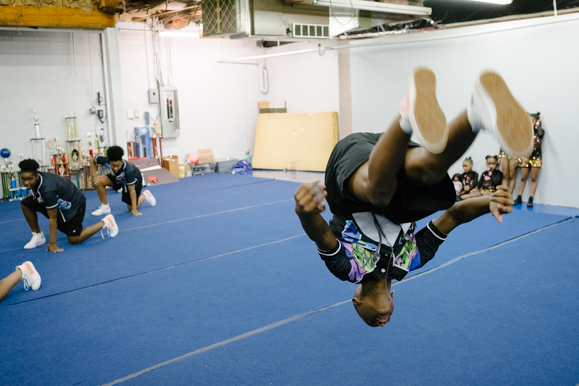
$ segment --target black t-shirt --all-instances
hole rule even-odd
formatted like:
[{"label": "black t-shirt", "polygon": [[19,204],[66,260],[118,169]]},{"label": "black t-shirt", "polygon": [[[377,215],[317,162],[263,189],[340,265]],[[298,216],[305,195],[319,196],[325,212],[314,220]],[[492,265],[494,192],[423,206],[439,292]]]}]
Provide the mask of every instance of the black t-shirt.
[{"label": "black t-shirt", "polygon": [[78,188],[71,182],[65,178],[51,173],[39,172],[39,182],[38,187],[32,190],[33,199],[45,206],[47,210],[53,209],[57,208],[66,222],[75,216],[80,208],[85,204],[86,198]]},{"label": "black t-shirt", "polygon": [[[385,276],[399,281],[403,279],[407,273],[421,267],[433,258],[439,246],[447,237],[441,233],[431,221],[426,228],[415,234],[415,223],[397,225],[390,222],[385,218],[380,219],[370,213],[360,213],[352,215],[335,215],[330,222],[330,228],[339,242],[337,248],[332,251],[317,251],[331,273],[341,280],[357,283],[363,280],[379,280]],[[378,237],[378,227],[382,228],[382,235]],[[376,248],[382,242],[379,253]],[[372,217],[376,223],[371,225]]]},{"label": "black t-shirt", "polygon": [[[113,189],[117,190],[122,187],[126,190],[126,186],[133,185],[142,186],[142,180],[141,171],[134,165],[123,160],[123,165],[119,171],[115,173],[111,170],[111,175],[115,177],[110,179],[115,181],[112,183],[114,184]],[[97,156],[95,159],[95,164],[99,164],[108,167],[110,170],[110,161],[107,157],[101,156]]]},{"label": "black t-shirt", "polygon": [[491,190],[496,190],[497,186],[501,185],[503,179],[503,175],[501,171],[497,170],[490,171],[486,170],[482,175],[477,186],[478,189]]},{"label": "black t-shirt", "polygon": [[469,172],[465,172],[462,174],[463,190],[464,192],[464,187],[468,185],[470,189],[473,189],[476,185],[478,181],[478,173],[474,172],[475,171],[471,171]]}]

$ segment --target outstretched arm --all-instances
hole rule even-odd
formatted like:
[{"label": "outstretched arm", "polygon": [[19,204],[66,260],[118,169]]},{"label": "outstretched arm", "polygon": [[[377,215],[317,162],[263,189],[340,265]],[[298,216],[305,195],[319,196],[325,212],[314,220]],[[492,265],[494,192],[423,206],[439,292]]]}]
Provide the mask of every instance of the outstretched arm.
[{"label": "outstretched arm", "polygon": [[324,200],[327,194],[325,187],[317,181],[301,185],[295,193],[294,196],[296,203],[295,211],[299,218],[302,226],[304,230],[310,239],[315,242],[318,248],[323,251],[328,251],[333,250],[337,247],[338,241],[332,233],[329,226],[321,214],[325,209],[325,205]]},{"label": "outstretched arm", "polygon": [[433,221],[434,225],[444,234],[449,234],[453,229],[462,224],[466,223],[487,213],[491,213],[497,220],[500,224],[502,221],[502,214],[511,213],[514,202],[511,195],[505,186],[498,186],[496,192],[489,196],[484,196],[472,198],[467,200],[458,202]]}]

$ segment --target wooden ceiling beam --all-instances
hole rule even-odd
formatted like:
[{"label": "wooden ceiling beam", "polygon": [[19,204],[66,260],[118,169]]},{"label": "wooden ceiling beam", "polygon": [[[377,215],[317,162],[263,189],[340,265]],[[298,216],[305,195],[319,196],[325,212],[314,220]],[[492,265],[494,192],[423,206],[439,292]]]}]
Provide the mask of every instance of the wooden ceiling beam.
[{"label": "wooden ceiling beam", "polygon": [[96,9],[90,12],[75,8],[45,7],[17,6],[0,6],[0,26],[7,26],[47,27],[66,28],[102,29],[115,26],[116,16],[104,13]]}]

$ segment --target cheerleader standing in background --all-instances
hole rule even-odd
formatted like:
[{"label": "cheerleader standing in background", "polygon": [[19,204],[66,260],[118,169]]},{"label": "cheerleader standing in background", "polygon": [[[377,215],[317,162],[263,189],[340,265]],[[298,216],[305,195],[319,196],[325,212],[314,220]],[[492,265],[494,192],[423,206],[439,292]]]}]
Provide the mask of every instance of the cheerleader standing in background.
[{"label": "cheerleader standing in background", "polygon": [[518,164],[518,159],[508,156],[501,148],[499,156],[499,162],[503,176],[503,185],[507,187],[510,194],[512,194],[514,191],[516,183],[516,168]]},{"label": "cheerleader standing in background", "polygon": [[526,183],[530,173],[531,179],[530,195],[527,203],[527,207],[533,207],[533,201],[536,191],[538,183],[538,178],[542,165],[542,152],[541,148],[545,132],[542,127],[542,123],[540,117],[540,112],[530,114],[534,129],[534,144],[533,151],[529,159],[525,158],[519,158],[519,166],[521,169],[520,182],[518,192],[518,196],[515,201],[515,205],[519,205],[522,204],[522,195],[526,186]]}]

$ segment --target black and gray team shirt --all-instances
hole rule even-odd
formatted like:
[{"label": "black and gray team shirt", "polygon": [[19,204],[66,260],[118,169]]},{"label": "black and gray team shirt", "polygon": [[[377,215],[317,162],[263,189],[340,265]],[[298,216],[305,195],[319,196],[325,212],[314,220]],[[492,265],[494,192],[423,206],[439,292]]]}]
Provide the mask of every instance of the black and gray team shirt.
[{"label": "black and gray team shirt", "polygon": [[70,181],[60,176],[51,173],[39,172],[39,185],[36,191],[32,188],[32,195],[34,200],[45,206],[47,210],[54,209],[58,209],[61,217],[67,222],[76,215],[81,207],[85,205],[86,199],[80,190]]},{"label": "black and gray team shirt", "polygon": [[111,170],[111,175],[108,177],[115,177],[111,179],[114,183],[113,189],[117,190],[122,187],[124,192],[127,192],[127,186],[131,185],[135,185],[136,188],[142,187],[142,178],[141,171],[134,165],[123,160],[123,165],[119,171],[115,173],[110,168],[110,161],[107,157],[101,156],[97,156],[95,159],[95,164],[99,164],[105,166]]}]

